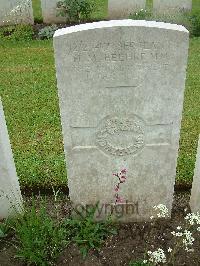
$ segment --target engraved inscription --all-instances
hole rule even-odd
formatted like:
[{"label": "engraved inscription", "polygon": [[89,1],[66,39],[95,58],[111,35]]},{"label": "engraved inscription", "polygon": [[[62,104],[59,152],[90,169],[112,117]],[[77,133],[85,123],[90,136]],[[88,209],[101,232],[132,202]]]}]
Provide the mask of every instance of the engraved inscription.
[{"label": "engraved inscription", "polygon": [[123,156],[137,154],[141,150],[142,150],[145,145],[145,134],[144,130],[145,126],[141,118],[136,115],[130,115],[125,117],[113,116],[107,116],[102,122],[96,134],[96,143],[99,148],[106,153],[116,156]]}]

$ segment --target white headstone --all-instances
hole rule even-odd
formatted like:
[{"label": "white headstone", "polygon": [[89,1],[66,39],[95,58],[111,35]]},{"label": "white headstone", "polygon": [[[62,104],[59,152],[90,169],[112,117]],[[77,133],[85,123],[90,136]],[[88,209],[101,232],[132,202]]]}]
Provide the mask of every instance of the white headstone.
[{"label": "white headstone", "polygon": [[32,5],[32,1],[30,0],[0,0],[0,26],[8,25],[23,24],[34,24],[33,10]]},{"label": "white headstone", "polygon": [[184,11],[188,11],[192,9],[192,0],[153,0],[153,8],[155,12],[159,12],[166,13],[171,12]]},{"label": "white headstone", "polygon": [[142,9],[145,9],[146,1],[147,0],[108,0],[108,8],[109,18],[112,19],[124,18],[128,18],[130,14],[134,13]]},{"label": "white headstone", "polygon": [[[126,182],[120,185],[120,194],[122,198],[135,206],[136,212],[122,216],[121,220],[128,221],[148,219],[151,215],[152,207],[160,203],[165,204],[171,211],[179,143],[179,139],[185,84],[188,49],[189,32],[182,26],[155,22],[124,20],[117,20],[79,25],[56,31],[54,38],[55,57],[64,142],[68,173],[68,182],[70,193],[70,197],[74,204],[95,204],[98,200],[101,204],[111,204],[115,207],[115,188],[118,183],[118,179],[111,175],[124,167],[128,170]],[[102,209],[101,217],[103,217],[106,211]]]},{"label": "white headstone", "polygon": [[41,0],[42,14],[43,18],[43,22],[48,24],[53,23],[62,23],[66,22],[66,18],[59,15],[59,12],[57,8],[57,3],[60,1],[56,0]]},{"label": "white headstone", "polygon": [[14,162],[8,134],[2,104],[0,100],[0,220],[14,214],[22,211],[22,199],[20,190]]},{"label": "white headstone", "polygon": [[191,194],[190,204],[192,212],[200,212],[200,136],[199,138],[198,149],[197,151],[196,162],[194,174],[193,181],[192,189]]}]

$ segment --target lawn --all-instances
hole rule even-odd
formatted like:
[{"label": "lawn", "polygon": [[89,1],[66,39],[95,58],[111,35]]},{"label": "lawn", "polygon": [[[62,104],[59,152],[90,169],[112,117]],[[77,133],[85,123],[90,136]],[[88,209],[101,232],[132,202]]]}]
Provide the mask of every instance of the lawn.
[{"label": "lawn", "polygon": [[[58,102],[53,52],[52,41],[38,41],[34,40],[29,42],[1,43],[0,48],[0,59],[1,63],[0,80],[0,94],[3,101],[7,123],[14,155],[17,171],[22,187],[33,187],[37,186],[44,187],[66,185],[67,176],[65,168],[62,136]],[[200,131],[200,74],[200,38],[192,38],[190,41],[190,47],[186,87],[179,156],[177,172],[177,181],[191,183],[192,179],[197,145],[198,135]],[[105,14],[106,6],[106,1],[98,0],[99,4],[99,8],[95,13],[93,18],[99,18]],[[39,19],[40,11],[35,13]],[[103,2],[103,9],[100,8]],[[35,0],[35,4],[39,3]]]}]

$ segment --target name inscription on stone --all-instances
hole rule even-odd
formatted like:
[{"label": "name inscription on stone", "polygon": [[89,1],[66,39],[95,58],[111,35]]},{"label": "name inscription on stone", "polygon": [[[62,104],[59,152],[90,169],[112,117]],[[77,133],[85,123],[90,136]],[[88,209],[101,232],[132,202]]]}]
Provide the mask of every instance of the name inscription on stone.
[{"label": "name inscription on stone", "polygon": [[80,41],[76,43],[68,41],[66,52],[71,70],[74,69],[70,75],[76,76],[80,75],[85,82],[91,82],[94,80],[109,83],[118,83],[122,80],[130,80],[139,76],[144,76],[146,71],[148,71],[150,66],[152,71],[163,70],[169,69],[172,63],[171,57],[174,55],[169,53],[167,48],[172,45],[169,42],[164,45],[158,42],[138,42],[130,40],[120,42],[100,42],[88,43],[84,41]]}]

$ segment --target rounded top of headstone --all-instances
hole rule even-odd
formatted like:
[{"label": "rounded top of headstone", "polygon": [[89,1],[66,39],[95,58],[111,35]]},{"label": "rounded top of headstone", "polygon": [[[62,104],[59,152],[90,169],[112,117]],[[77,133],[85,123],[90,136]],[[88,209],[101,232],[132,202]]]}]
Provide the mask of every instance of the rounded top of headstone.
[{"label": "rounded top of headstone", "polygon": [[134,27],[146,27],[162,29],[172,30],[184,32],[189,33],[187,29],[184,26],[180,25],[167,23],[161,22],[152,21],[138,20],[126,19],[124,20],[117,20],[103,21],[90,23],[82,24],[65,28],[59,29],[55,32],[54,37],[58,37],[64,35],[77,32],[95,29],[107,28],[114,27],[133,26]]}]

